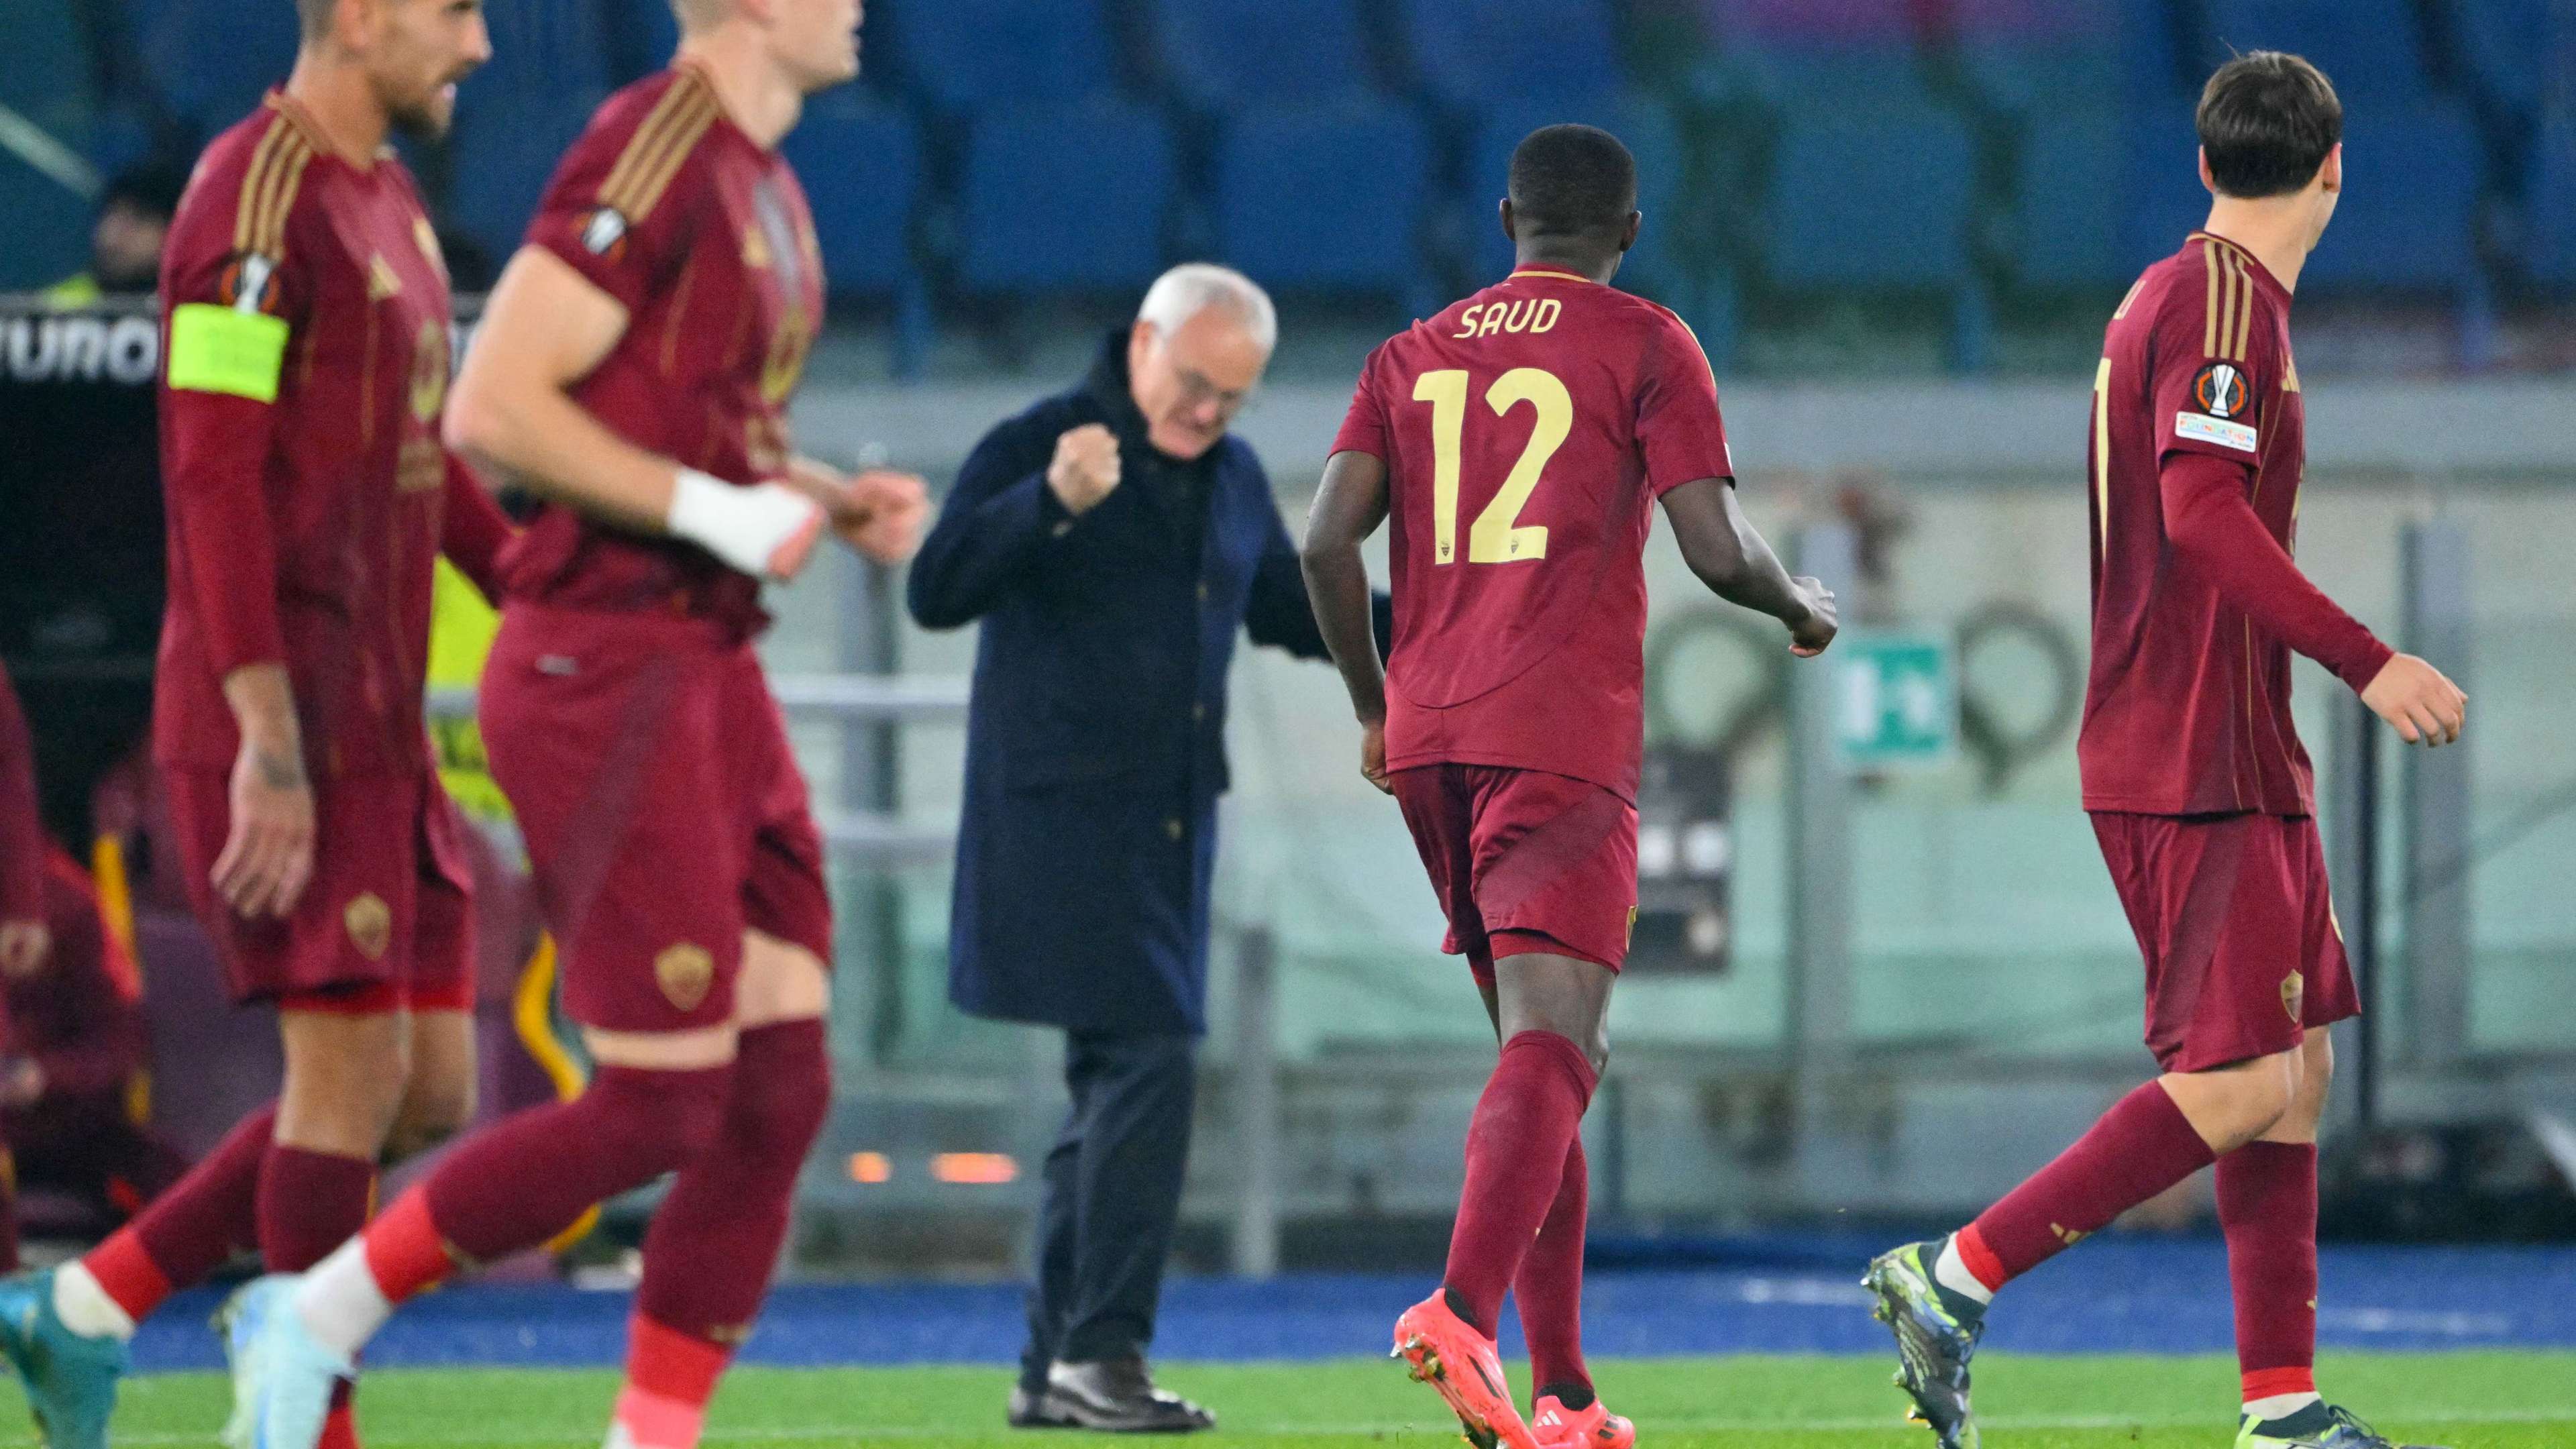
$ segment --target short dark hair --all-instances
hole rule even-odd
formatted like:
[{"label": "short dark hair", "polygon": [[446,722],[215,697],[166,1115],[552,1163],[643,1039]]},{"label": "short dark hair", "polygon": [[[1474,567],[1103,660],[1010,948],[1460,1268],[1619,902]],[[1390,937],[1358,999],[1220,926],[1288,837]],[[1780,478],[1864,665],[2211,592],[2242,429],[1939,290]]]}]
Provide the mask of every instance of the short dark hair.
[{"label": "short dark hair", "polygon": [[2316,66],[2298,55],[2260,50],[2238,55],[2219,68],[2206,85],[2196,112],[2196,130],[2218,191],[2230,197],[2255,199],[2297,192],[2309,184],[2342,137],[2343,110],[2331,82]]},{"label": "short dark hair", "polygon": [[168,161],[155,159],[140,162],[119,172],[106,183],[98,197],[99,209],[103,211],[111,206],[124,205],[166,222],[174,216],[188,177],[187,169]]},{"label": "short dark hair", "polygon": [[1637,193],[1636,166],[1630,151],[1608,131],[1581,124],[1558,124],[1540,128],[1521,140],[1509,164],[1508,191],[1521,239],[1545,235],[1580,236],[1618,229],[1635,209]]}]

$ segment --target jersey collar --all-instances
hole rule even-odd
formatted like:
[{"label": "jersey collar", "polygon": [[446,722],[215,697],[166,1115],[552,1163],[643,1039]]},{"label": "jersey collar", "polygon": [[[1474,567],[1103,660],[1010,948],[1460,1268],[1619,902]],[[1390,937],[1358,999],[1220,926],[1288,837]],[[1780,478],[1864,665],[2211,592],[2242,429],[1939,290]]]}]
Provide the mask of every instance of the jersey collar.
[{"label": "jersey collar", "polygon": [[1506,280],[1528,277],[1540,277],[1567,280],[1594,286],[1604,285],[1594,279],[1559,268],[1538,266],[1515,267]]},{"label": "jersey collar", "polygon": [[2287,303],[2291,295],[2288,291],[2250,249],[2223,236],[2204,230],[2195,230],[2188,239],[2202,242],[2205,247],[2222,247],[2241,262],[2247,270],[2277,302]]}]

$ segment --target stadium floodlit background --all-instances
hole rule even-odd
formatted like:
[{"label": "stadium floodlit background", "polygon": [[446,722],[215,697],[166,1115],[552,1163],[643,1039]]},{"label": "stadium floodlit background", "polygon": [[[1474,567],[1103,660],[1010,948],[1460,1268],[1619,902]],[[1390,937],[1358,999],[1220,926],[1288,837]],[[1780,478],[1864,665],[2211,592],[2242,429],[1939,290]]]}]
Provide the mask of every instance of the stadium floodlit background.
[{"label": "stadium floodlit background", "polygon": [[[1681,311],[1712,353],[1750,508],[1884,641],[1877,672],[1790,683],[1764,636],[1731,623],[1655,541],[1648,932],[1613,1012],[1615,1057],[1591,1120],[1597,1263],[1739,1270],[1685,1348],[1869,1348],[1837,1286],[1851,1244],[1974,1209],[2047,1156],[2141,1074],[2136,952],[2078,806],[2072,723],[2085,659],[2083,443],[2102,323],[2130,280],[2201,220],[2190,120],[2199,80],[2232,49],[2295,49],[2328,71],[2347,106],[2347,195],[2299,287],[2296,337],[2313,415],[2301,562],[2370,625],[2454,675],[2478,704],[2462,750],[2363,757],[2351,696],[2303,661],[2299,717],[2320,768],[2345,924],[2368,941],[2374,1036],[2352,1032],[2328,1171],[2330,1235],[2576,1238],[2576,666],[2576,0],[870,0],[862,82],[816,100],[787,146],[812,196],[835,295],[797,412],[810,451],[920,469],[938,490],[985,427],[1076,377],[1163,266],[1204,257],[1240,266],[1281,299],[1282,351],[1241,429],[1263,453],[1294,531],[1366,348],[1509,265],[1492,213],[1511,144],[1551,120],[1607,124],[1639,157],[1647,234],[1620,282]],[[1355,729],[1330,671],[1249,650],[1236,665],[1210,1036],[1182,1260],[1203,1273],[1356,1267],[1431,1271],[1460,1178],[1459,1140],[1492,1047],[1395,811],[1350,768]],[[898,617],[899,584],[837,555],[777,598],[771,665],[794,680],[801,757],[837,819],[839,1109],[807,1177],[795,1274],[1008,1275],[1061,1102],[1049,1037],[964,1019],[945,1004],[946,843],[956,823],[969,634],[926,635]],[[0,291],[41,288],[81,268],[99,179],[148,156],[187,156],[287,71],[296,33],[289,0],[5,0],[0,20]],[[674,38],[663,0],[486,0],[496,59],[462,88],[454,135],[413,151],[465,290],[505,261],[555,159],[605,92],[661,62]],[[2397,1286],[2326,1329],[2339,1345],[2576,1344],[2576,1319],[2495,1285],[2576,1280],[2565,1249],[2507,1261],[2402,1253],[2328,1266]],[[1160,1352],[1181,1358],[1373,1348],[1377,1303],[1358,1290],[1262,1339],[1228,1338],[1222,1289],[1186,1286]],[[133,631],[0,617],[0,650],[30,695],[132,677]],[[0,460],[0,561],[77,556],[81,541],[35,534],[37,411],[15,409]],[[927,1357],[1008,1355],[1011,1311],[998,1293],[982,1309],[894,1305]],[[1787,749],[1784,718],[1850,719],[1870,688],[1931,690],[1926,712],[1880,711],[1859,763]],[[2220,1348],[2225,1318],[2199,1247],[2172,1259],[2095,1255],[2092,1284],[2141,1264],[2196,1263],[2209,1298],[2173,1339],[2023,1338],[2032,1348]],[[26,309],[0,315],[0,395],[76,366],[76,344]],[[1673,1301],[1606,1279],[1591,1315],[1614,1345],[1649,1348]],[[177,925],[151,990],[210,1000]],[[2187,1234],[2206,1218],[2188,1194],[2150,1216]],[[164,1060],[164,1081],[249,1073]]]}]

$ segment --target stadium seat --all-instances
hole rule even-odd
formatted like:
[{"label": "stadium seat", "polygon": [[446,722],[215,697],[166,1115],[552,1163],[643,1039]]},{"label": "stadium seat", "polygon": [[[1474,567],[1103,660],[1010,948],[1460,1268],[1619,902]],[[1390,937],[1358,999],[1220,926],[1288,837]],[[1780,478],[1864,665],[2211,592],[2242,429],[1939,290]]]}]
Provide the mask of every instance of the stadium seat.
[{"label": "stadium seat", "polygon": [[2198,146],[2192,101],[2179,99],[2122,115],[2118,184],[2112,189],[2119,209],[2120,260],[2116,272],[2132,276],[2179,249],[2187,237],[2206,222],[2212,198],[2197,176]]},{"label": "stadium seat", "polygon": [[2016,277],[2023,285],[2046,290],[2123,285],[2134,274],[2120,244],[2127,157],[2116,113],[2095,109],[2063,113],[2044,109],[2028,117],[2017,137],[2015,226],[2011,256]]},{"label": "stadium seat", "polygon": [[1857,107],[1919,113],[1936,103],[1924,80],[1918,27],[1910,0],[1830,0],[1819,5],[1800,0],[1711,0],[1710,8],[1721,42],[1737,57],[1763,102],[1779,111],[1826,105],[1845,111]]},{"label": "stadium seat", "polygon": [[1404,109],[1383,102],[1353,100],[1329,105],[1254,105],[1235,112],[1223,125],[1216,154],[1215,215],[1220,257],[1265,285],[1283,291],[1362,292],[1416,302],[1430,294],[1420,237],[1427,198],[1431,193],[1431,146],[1421,121]]},{"label": "stadium seat", "polygon": [[1855,114],[1798,114],[1788,117],[1776,150],[1770,275],[1779,284],[1797,290],[1833,289],[1951,291],[1968,280],[1967,226],[1973,179],[1973,145],[1966,125],[1945,111],[1878,108]]},{"label": "stadium seat", "polygon": [[2346,118],[2345,195],[2329,230],[2304,270],[2301,283],[2322,289],[2393,290],[2462,296],[2476,284],[2475,226],[2485,154],[2475,129],[2459,107],[2432,107],[2416,112],[2361,111]]},{"label": "stadium seat", "polygon": [[[558,0],[485,0],[484,13],[492,49],[491,59],[466,84],[521,95],[572,90],[603,92],[612,84],[610,53],[598,4]],[[668,4],[656,0],[657,6],[668,19]]]},{"label": "stadium seat", "polygon": [[1507,274],[1513,262],[1512,248],[1500,230],[1495,207],[1506,189],[1511,153],[1524,136],[1542,126],[1566,121],[1598,125],[1620,137],[1637,159],[1640,208],[1647,218],[1637,247],[1623,265],[1620,284],[1670,303],[1684,282],[1686,243],[1698,220],[1687,209],[1686,198],[1693,194],[1683,140],[1669,110],[1643,97],[1609,95],[1561,102],[1515,101],[1497,106],[1482,117],[1471,147],[1469,176],[1460,199],[1461,219],[1478,265],[1471,281],[1479,286]]},{"label": "stadium seat", "polygon": [[91,209],[88,203],[57,180],[39,172],[14,153],[0,149],[0,214],[8,218],[13,244],[0,248],[0,292],[35,290],[50,285],[82,270],[87,262]]},{"label": "stadium seat", "polygon": [[2542,129],[2536,147],[2529,213],[2533,221],[2530,264],[2534,277],[2563,292],[2576,289],[2576,118],[2561,117]]},{"label": "stadium seat", "polygon": [[2576,16],[2553,0],[2449,0],[2443,10],[2457,51],[2474,82],[2485,95],[2517,117],[2535,117],[2547,106],[2563,107],[2576,100]]},{"label": "stadium seat", "polygon": [[0,99],[57,141],[77,149],[86,142],[93,99],[89,82],[94,70],[72,5],[29,3],[0,7]]},{"label": "stadium seat", "polygon": [[1406,48],[1424,87],[1438,104],[1458,114],[1478,111],[1504,97],[1594,96],[1617,90],[1622,85],[1611,18],[1602,0],[1403,0],[1398,16]]},{"label": "stadium seat", "polygon": [[1356,0],[1303,0],[1291,6],[1274,0],[1158,0],[1149,32],[1162,78],[1187,104],[1204,113],[1256,102],[1318,101],[1370,89],[1373,72]]},{"label": "stadium seat", "polygon": [[2350,111],[2409,106],[2424,102],[2434,89],[2424,54],[2424,34],[2412,0],[2208,0],[2209,29],[2203,38],[2202,73],[2215,69],[2234,53],[2259,49],[2285,50],[2305,56],[2326,73]]},{"label": "stadium seat", "polygon": [[968,133],[960,200],[963,241],[956,275],[969,294],[1004,294],[1140,288],[1162,268],[1166,219],[1174,196],[1175,164],[1171,139],[1159,116],[1133,104],[1098,97],[1086,102],[997,106],[976,117]]},{"label": "stadium seat", "polygon": [[498,264],[515,252],[561,157],[580,134],[603,97],[597,93],[569,92],[554,96],[533,95],[516,98],[510,105],[466,105],[462,97],[449,149],[452,177],[446,210],[447,218]]},{"label": "stadium seat", "polygon": [[607,59],[617,84],[623,84],[668,64],[677,47],[677,23],[668,0],[605,0],[608,16]]},{"label": "stadium seat", "polygon": [[1954,0],[1953,21],[1962,64],[1978,92],[2014,114],[2042,118],[2079,110],[2100,110],[2126,102],[2150,102],[2175,94],[2184,84],[2176,69],[2172,26],[2167,8],[2150,0]]},{"label": "stadium seat", "polygon": [[954,115],[990,106],[1068,100],[1111,90],[1116,82],[1110,37],[1097,0],[882,0],[869,19],[885,26],[909,88],[942,113]]},{"label": "stadium seat", "polygon": [[178,3],[173,0],[147,19],[140,35],[144,74],[172,113],[210,137],[248,114],[268,87],[282,83],[291,71],[300,39],[296,7],[285,4]]},{"label": "stadium seat", "polygon": [[920,169],[920,139],[916,125],[901,111],[865,103],[853,94],[834,93],[840,98],[811,106],[781,148],[808,194],[831,288],[836,293],[889,295],[914,277],[912,234]]}]

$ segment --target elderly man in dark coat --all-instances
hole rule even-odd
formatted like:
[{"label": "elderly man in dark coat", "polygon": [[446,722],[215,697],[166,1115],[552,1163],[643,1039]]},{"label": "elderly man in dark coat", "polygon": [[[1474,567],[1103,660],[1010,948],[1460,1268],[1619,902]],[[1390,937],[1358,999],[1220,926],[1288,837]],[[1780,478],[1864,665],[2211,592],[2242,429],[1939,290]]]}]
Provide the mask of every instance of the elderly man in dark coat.
[{"label": "elderly man in dark coat", "polygon": [[1179,1205],[1192,1114],[1195,1040],[1203,1033],[1217,798],[1226,788],[1226,683],[1237,631],[1305,658],[1327,657],[1262,464],[1228,426],[1265,371],[1277,332],[1270,300],[1244,276],[1196,263],[1167,272],[1148,292],[1134,325],[1110,336],[1085,382],[998,425],[971,454],[909,574],[909,608],[925,628],[952,628],[980,619],[951,930],[951,998],[969,1014],[1064,1027],[1071,1114],[1045,1164],[1029,1337],[1009,1419],[1019,1425],[1190,1431],[1214,1422],[1203,1409],[1153,1387],[1144,1358]]}]

